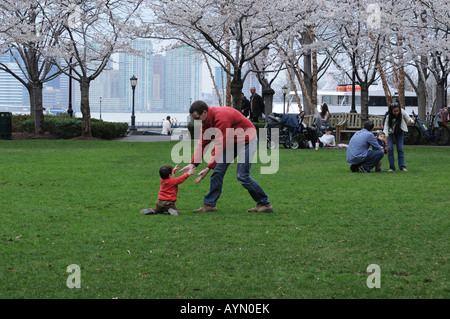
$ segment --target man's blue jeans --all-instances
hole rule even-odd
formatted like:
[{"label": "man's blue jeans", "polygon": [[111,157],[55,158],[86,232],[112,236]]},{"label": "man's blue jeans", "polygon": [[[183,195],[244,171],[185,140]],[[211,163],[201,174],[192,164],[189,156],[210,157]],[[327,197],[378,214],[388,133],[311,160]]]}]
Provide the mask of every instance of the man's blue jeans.
[{"label": "man's blue jeans", "polygon": [[364,160],[360,165],[362,167],[368,172],[374,167],[375,167],[378,162],[383,158],[384,154],[383,150],[378,150],[368,149],[368,152]]},{"label": "man's blue jeans", "polygon": [[394,138],[397,146],[398,164],[400,170],[404,168],[406,168],[404,161],[404,153],[403,149],[404,141],[403,131],[401,131],[393,134],[389,134],[388,139],[388,158],[390,166],[390,169],[395,170],[394,146]]},{"label": "man's blue jeans", "polygon": [[[210,180],[210,189],[203,202],[214,207],[221,194],[223,183],[223,179],[227,169],[231,163],[230,159],[234,159],[238,156],[237,165],[236,176],[238,180],[249,193],[253,199],[258,204],[268,204],[269,200],[268,197],[256,181],[250,176],[251,164],[255,153],[257,149],[257,139],[255,138],[247,144],[238,147],[235,145],[234,149],[225,148],[222,158],[222,161],[217,163]],[[235,153],[230,155],[230,151]]]}]

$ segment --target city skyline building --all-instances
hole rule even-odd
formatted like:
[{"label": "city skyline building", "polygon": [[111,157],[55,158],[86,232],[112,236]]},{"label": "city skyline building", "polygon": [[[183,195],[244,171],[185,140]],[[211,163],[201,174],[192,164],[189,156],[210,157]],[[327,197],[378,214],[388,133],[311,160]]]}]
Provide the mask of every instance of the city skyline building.
[{"label": "city skyline building", "polygon": [[[44,83],[43,86],[43,107],[46,109],[56,108],[60,109],[64,109],[68,107],[69,76],[62,74],[52,80]],[[59,71],[57,67],[53,66],[49,74],[54,74]]]},{"label": "city skyline building", "polygon": [[[8,109],[12,111],[25,112],[30,111],[30,99],[28,90],[22,83],[9,73],[4,71],[0,71],[0,107],[3,111]],[[49,81],[43,83],[42,98],[42,102],[44,109],[57,108],[65,109],[68,104],[68,87],[69,83],[68,76],[62,74]],[[14,50],[0,55],[0,62],[22,79],[26,81],[26,78],[22,71],[26,69],[17,51]],[[60,71],[55,65],[49,72],[49,76]]]},{"label": "city skyline building", "polygon": [[176,112],[186,112],[189,110],[191,103],[201,98],[201,76],[202,72],[201,67],[201,54],[188,46],[180,46],[180,47],[167,51],[165,57],[165,110]]},{"label": "city skyline building", "polygon": [[[5,111],[10,110],[18,110],[23,111],[25,105],[30,105],[29,98],[29,94],[25,86],[11,74],[5,71],[0,71],[0,109]],[[7,53],[0,55],[0,63],[4,64],[5,66],[22,79],[24,79],[24,76],[19,65],[16,62],[12,52],[7,52]]]},{"label": "city skyline building", "polygon": [[[132,45],[133,52],[142,52],[138,55],[124,54],[118,54],[118,63],[111,62],[90,85],[89,95],[90,107],[91,112],[99,112],[101,106],[102,112],[131,112],[132,104],[132,91],[129,78],[134,75],[138,79],[135,91],[135,112],[188,112],[191,102],[205,97],[202,94],[202,60],[200,54],[188,46],[179,47],[160,54],[153,55],[151,41],[147,39],[138,39]],[[27,90],[17,79],[5,72],[0,72],[0,106],[5,105],[4,109],[8,107],[15,106],[25,112],[29,110],[29,95]],[[67,109],[69,102],[69,77],[63,74],[43,84],[43,106],[46,110],[53,108]],[[81,95],[78,81],[72,79],[72,107],[75,112],[80,112]],[[11,54],[0,55],[0,62],[8,64],[17,74],[21,74],[20,68]],[[56,67],[49,73],[51,74],[58,71]]]},{"label": "city skyline building", "polygon": [[152,107],[153,77],[153,57],[152,53],[153,49],[151,41],[147,39],[138,39],[132,42],[132,49],[139,52],[139,55],[123,54],[119,54],[119,82],[118,86],[120,91],[125,99],[124,111],[129,111],[132,107],[132,89],[130,83],[130,79],[133,75],[138,79],[135,91],[135,111],[144,112],[151,111]]},{"label": "city skyline building", "polygon": [[165,72],[165,58],[162,54],[157,54],[153,56],[153,85],[152,98],[153,96],[152,103],[152,111],[164,110],[165,92],[164,74]]},{"label": "city skyline building", "polygon": [[[111,61],[99,75],[90,83],[89,96],[89,104],[91,112],[122,112],[124,100],[118,92],[118,70],[112,69],[113,62]],[[80,86],[78,81],[73,81],[72,89],[73,93],[73,101],[74,111],[80,112],[81,98]]]}]

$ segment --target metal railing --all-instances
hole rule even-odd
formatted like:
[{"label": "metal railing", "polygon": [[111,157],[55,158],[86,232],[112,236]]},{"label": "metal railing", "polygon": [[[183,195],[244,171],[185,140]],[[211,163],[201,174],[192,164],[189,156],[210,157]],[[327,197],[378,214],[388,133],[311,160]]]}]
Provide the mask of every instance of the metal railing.
[{"label": "metal railing", "polygon": [[[162,128],[162,122],[136,122],[135,125],[136,128]],[[173,128],[186,128],[188,124],[188,122],[178,122],[170,125]],[[128,125],[131,126],[131,122],[128,122]]]}]

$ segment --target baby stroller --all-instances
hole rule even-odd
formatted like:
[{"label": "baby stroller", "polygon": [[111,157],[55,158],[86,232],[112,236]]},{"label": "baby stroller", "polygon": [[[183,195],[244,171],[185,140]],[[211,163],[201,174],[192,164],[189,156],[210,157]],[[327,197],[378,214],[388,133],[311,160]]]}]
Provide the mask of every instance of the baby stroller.
[{"label": "baby stroller", "polygon": [[303,122],[303,114],[296,115],[272,113],[268,116],[267,121],[265,127],[267,134],[267,149],[275,149],[279,144],[283,144],[287,148],[295,149],[307,147],[303,139],[301,134],[303,129],[302,120]]}]

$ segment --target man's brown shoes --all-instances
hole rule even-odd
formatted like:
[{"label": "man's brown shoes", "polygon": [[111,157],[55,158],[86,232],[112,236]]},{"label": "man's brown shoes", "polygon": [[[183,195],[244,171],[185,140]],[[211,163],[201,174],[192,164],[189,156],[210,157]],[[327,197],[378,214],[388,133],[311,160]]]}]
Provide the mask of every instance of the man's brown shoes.
[{"label": "man's brown shoes", "polygon": [[273,208],[271,204],[272,203],[267,203],[269,204],[259,204],[255,207],[251,209],[248,210],[248,212],[262,212],[271,213],[273,212]]},{"label": "man's brown shoes", "polygon": [[205,205],[200,208],[193,211],[194,213],[207,212],[213,212],[217,211],[217,207],[216,206],[212,206],[207,204],[203,204]]}]

